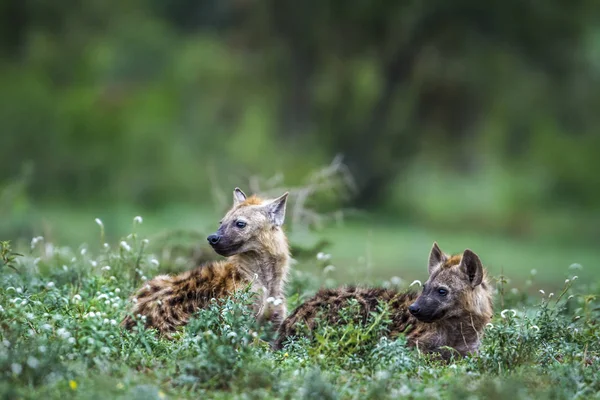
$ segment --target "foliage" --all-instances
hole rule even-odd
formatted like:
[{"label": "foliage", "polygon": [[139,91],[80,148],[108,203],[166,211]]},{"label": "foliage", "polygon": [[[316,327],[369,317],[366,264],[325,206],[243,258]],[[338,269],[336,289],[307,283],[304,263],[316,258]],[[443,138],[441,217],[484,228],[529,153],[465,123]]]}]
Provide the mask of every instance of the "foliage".
[{"label": "foliage", "polygon": [[[255,324],[251,309],[252,292],[242,290],[232,297],[213,302],[209,308],[199,311],[185,328],[175,334],[172,340],[161,338],[152,330],[138,329],[123,331],[118,325],[125,312],[128,296],[146,277],[163,271],[157,256],[146,252],[146,243],[135,231],[116,246],[109,245],[95,254],[84,244],[77,249],[55,246],[38,237],[33,240],[29,253],[12,261],[21,273],[5,269],[0,278],[0,398],[99,398],[256,398],[433,398],[586,398],[597,396],[600,390],[600,308],[598,304],[600,285],[584,282],[571,275],[558,295],[550,293],[526,294],[508,287],[498,292],[498,298],[508,309],[499,309],[486,331],[479,354],[445,363],[406,347],[404,337],[393,341],[382,336],[386,326],[386,309],[381,309],[365,321],[357,320],[352,305],[339,316],[345,323],[338,326],[320,325],[312,340],[301,338],[291,341],[282,351],[272,351],[268,343],[273,331]],[[330,255],[320,253],[316,261],[306,261],[297,267],[289,285],[295,305],[323,282],[311,273],[298,272],[310,263],[328,264]],[[142,219],[135,217],[134,230]]]}]

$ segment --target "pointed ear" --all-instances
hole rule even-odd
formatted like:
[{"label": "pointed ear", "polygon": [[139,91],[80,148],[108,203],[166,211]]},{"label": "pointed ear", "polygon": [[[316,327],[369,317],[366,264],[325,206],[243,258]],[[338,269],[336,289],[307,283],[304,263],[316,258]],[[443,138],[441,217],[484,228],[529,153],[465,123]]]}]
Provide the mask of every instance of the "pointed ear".
[{"label": "pointed ear", "polygon": [[285,217],[286,205],[288,195],[288,191],[286,193],[274,200],[264,205],[265,208],[273,224],[277,226],[281,226],[284,222]]},{"label": "pointed ear", "polygon": [[246,200],[247,197],[243,191],[237,187],[236,187],[233,192],[233,195],[234,205],[236,205]]},{"label": "pointed ear", "polygon": [[434,270],[441,264],[446,261],[446,256],[438,246],[437,242],[434,242],[430,254],[428,264],[428,272],[430,276]]},{"label": "pointed ear", "polygon": [[466,274],[472,287],[476,287],[478,285],[482,283],[483,277],[483,267],[481,262],[479,258],[475,253],[468,249],[466,249],[463,254],[462,259],[460,265],[460,269],[464,271]]}]

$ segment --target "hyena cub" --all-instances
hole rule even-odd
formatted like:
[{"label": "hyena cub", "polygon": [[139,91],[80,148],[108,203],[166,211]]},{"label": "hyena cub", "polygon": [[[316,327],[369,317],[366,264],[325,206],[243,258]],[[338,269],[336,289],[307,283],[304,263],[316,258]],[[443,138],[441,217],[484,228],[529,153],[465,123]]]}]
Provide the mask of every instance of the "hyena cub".
[{"label": "hyena cub", "polygon": [[237,187],[234,191],[234,205],[221,221],[218,231],[207,238],[208,242],[217,253],[228,258],[226,260],[210,262],[195,269],[175,276],[161,275],[150,280],[133,295],[134,304],[130,314],[123,320],[122,325],[129,330],[136,325],[135,317],[139,315],[145,316],[145,326],[155,328],[162,334],[167,335],[178,327],[186,324],[191,316],[196,310],[206,307],[213,298],[224,297],[250,285],[255,295],[254,309],[258,320],[270,320],[277,328],[287,313],[284,295],[284,285],[289,267],[290,257],[287,239],[282,229],[285,215],[287,193],[274,200],[264,201],[255,196],[248,197]]},{"label": "hyena cub", "polygon": [[435,242],[429,257],[429,278],[423,286],[421,294],[378,288],[345,288],[322,290],[309,300],[297,308],[281,325],[275,347],[280,349],[287,338],[298,334],[301,327],[312,331],[319,319],[324,323],[331,324],[338,322],[340,309],[346,306],[350,299],[356,299],[360,308],[360,316],[365,322],[372,311],[376,311],[379,304],[387,304],[391,321],[388,332],[390,337],[395,337],[401,334],[405,335],[409,346],[418,347],[421,351],[440,353],[445,359],[457,352],[463,356],[477,351],[485,326],[492,318],[492,289],[487,280],[487,275],[478,256],[468,248],[461,254],[450,256],[442,252]]}]

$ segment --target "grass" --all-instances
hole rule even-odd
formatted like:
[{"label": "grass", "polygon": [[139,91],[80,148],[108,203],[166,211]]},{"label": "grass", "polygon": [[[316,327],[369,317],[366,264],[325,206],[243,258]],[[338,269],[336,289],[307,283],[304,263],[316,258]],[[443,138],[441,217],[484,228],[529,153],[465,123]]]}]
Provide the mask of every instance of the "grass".
[{"label": "grass", "polygon": [[[118,325],[126,310],[128,298],[140,280],[180,267],[167,254],[147,252],[143,232],[148,231],[147,218],[142,225],[127,223],[134,232],[97,250],[87,245],[63,247],[38,238],[14,259],[6,245],[2,255],[18,272],[0,265],[0,397],[9,399],[28,398],[82,398],[165,399],[169,398],[262,399],[274,398],[337,399],[438,398],[450,399],[487,398],[539,399],[588,398],[600,397],[600,281],[578,278],[582,271],[565,259],[562,271],[557,265],[553,276],[567,275],[569,280],[555,278],[555,293],[526,293],[525,276],[533,288],[547,266],[535,261],[536,248],[529,259],[520,261],[521,271],[507,262],[505,273],[513,282],[500,284],[496,297],[497,313],[486,331],[479,355],[443,364],[405,346],[402,337],[394,342],[381,337],[386,328],[386,316],[376,314],[364,325],[319,328],[316,343],[303,339],[293,340],[282,351],[272,351],[267,343],[273,336],[266,328],[255,325],[248,306],[252,296],[244,291],[200,311],[174,341],[164,340],[149,330],[123,331]],[[426,230],[409,231],[375,227],[365,235],[365,225],[349,225],[339,230],[327,230],[322,233],[336,244],[330,249],[338,276],[344,276],[342,250],[349,261],[363,255],[371,270],[371,282],[387,286],[407,284],[390,279],[387,271],[396,273],[393,255],[406,251],[419,272],[432,239]],[[296,266],[287,289],[290,309],[322,285],[334,286],[340,282],[324,268],[329,262],[307,257]],[[472,237],[472,247],[486,260],[505,251],[494,251],[485,238]],[[445,248],[459,250],[468,237],[449,235],[439,242]],[[392,243],[398,243],[381,258],[373,256]],[[89,223],[94,242],[100,242],[91,218]],[[499,242],[507,249],[516,242]],[[527,247],[516,245],[518,255]],[[530,275],[530,269],[537,268],[538,275]],[[351,350],[343,343],[353,343]]]}]

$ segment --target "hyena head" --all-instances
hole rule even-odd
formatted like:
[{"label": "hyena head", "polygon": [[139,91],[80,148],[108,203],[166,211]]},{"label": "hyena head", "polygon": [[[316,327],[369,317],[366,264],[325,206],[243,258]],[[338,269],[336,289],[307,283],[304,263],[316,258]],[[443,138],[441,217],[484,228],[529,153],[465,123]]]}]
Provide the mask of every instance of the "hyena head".
[{"label": "hyena head", "polygon": [[479,258],[475,253],[468,249],[461,254],[452,256],[443,253],[438,245],[434,242],[429,258],[428,268],[429,278],[423,286],[422,292],[415,302],[409,308],[409,312],[422,322],[434,322],[454,317],[460,317],[468,314],[486,316],[491,316],[491,292],[486,281],[486,274]]},{"label": "hyena head", "polygon": [[213,234],[207,237],[208,242],[217,253],[223,256],[228,256],[255,251],[262,251],[274,242],[273,234],[283,234],[281,229],[285,216],[286,203],[288,192],[274,200],[264,201],[254,196],[248,197],[238,188],[233,191],[234,205],[221,221],[219,229]]}]

